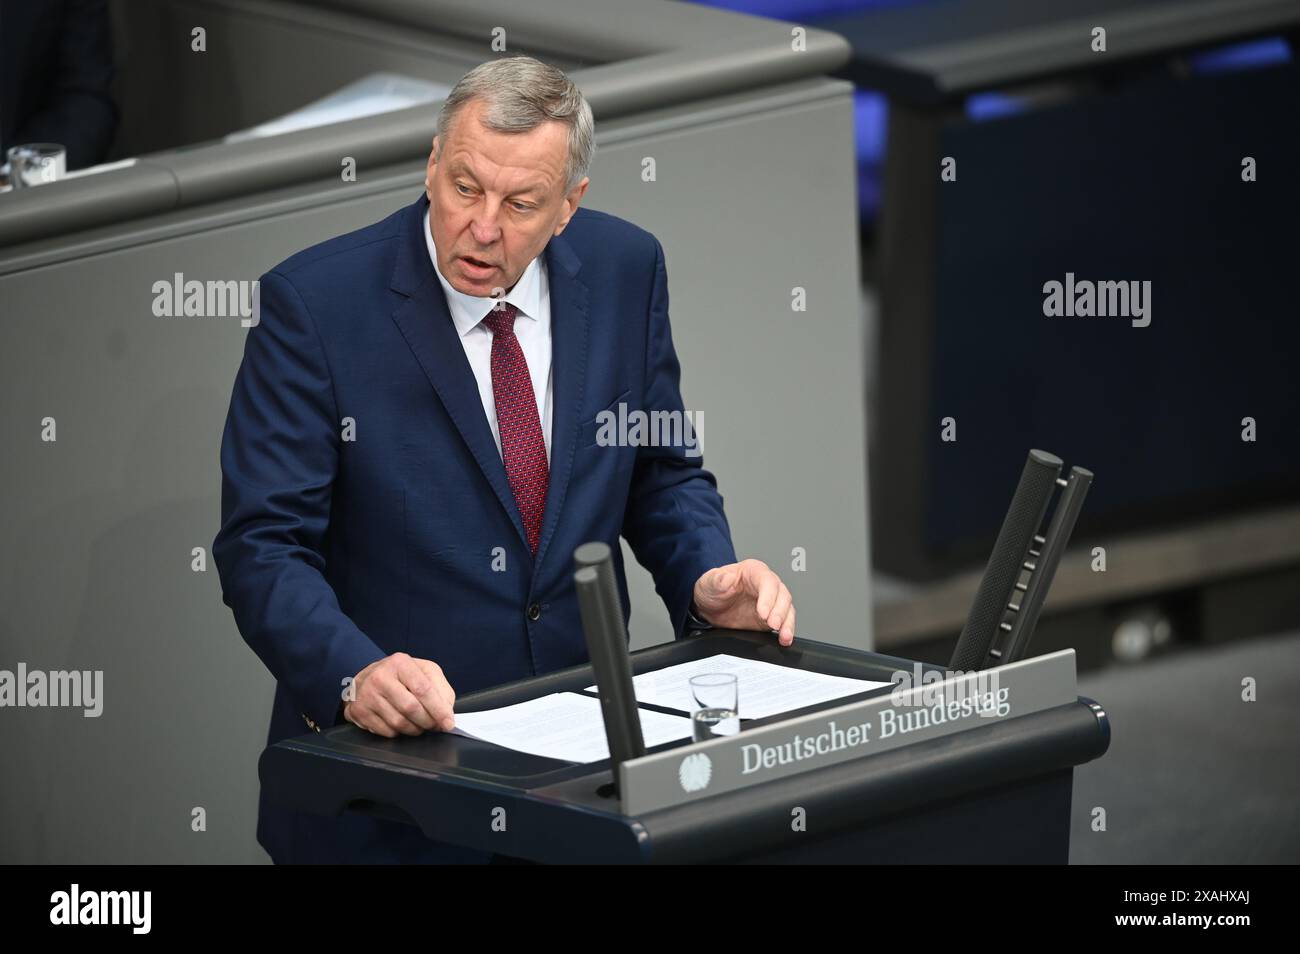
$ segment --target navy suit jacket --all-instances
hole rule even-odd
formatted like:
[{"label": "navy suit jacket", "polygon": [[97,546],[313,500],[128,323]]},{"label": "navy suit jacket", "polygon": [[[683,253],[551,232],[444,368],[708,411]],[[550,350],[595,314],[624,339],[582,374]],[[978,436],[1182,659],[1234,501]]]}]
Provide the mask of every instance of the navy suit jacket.
[{"label": "navy suit jacket", "polygon": [[[678,364],[670,333],[664,252],[655,236],[616,216],[581,208],[543,250],[549,274],[553,357],[552,448],[548,491],[538,551],[533,555],[468,363],[421,233],[427,197],[377,223],[301,251],[260,278],[260,323],[249,329],[221,443],[222,523],[212,548],[224,595],[242,635],[277,680],[268,744],[336,723],[345,678],[398,651],[438,662],[458,696],[588,661],[573,580],[573,549],[585,541],[605,541],[612,547],[626,620],[629,606],[619,536],[651,573],[680,638],[695,582],[707,570],[736,560],[715,477],[681,446],[605,446],[596,440],[602,410],[683,411]],[[304,815],[271,803],[262,792],[257,838],[277,862],[487,861],[489,856],[429,841],[414,827],[349,812],[335,819]]]}]

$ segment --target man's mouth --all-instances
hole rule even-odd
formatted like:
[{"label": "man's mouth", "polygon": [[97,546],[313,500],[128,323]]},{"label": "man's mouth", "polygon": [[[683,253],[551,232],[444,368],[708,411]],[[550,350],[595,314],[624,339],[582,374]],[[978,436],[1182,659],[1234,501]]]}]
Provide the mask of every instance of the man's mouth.
[{"label": "man's mouth", "polygon": [[464,261],[479,268],[492,268],[496,266],[493,263],[480,260],[470,256],[461,256]]}]

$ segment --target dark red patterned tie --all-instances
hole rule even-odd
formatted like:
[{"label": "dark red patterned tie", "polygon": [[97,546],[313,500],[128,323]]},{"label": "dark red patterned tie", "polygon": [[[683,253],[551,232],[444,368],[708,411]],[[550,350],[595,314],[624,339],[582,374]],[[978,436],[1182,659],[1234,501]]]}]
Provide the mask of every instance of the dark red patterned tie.
[{"label": "dark red patterned tie", "polygon": [[524,354],[513,329],[518,309],[508,302],[499,302],[483,320],[493,334],[491,361],[493,392],[504,463],[509,483],[513,491],[533,555],[537,550],[548,485],[549,469],[533,386]]}]

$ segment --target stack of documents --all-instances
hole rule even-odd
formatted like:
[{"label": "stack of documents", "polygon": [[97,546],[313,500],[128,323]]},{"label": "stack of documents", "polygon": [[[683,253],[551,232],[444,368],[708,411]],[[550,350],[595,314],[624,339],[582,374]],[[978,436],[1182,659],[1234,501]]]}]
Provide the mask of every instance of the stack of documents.
[{"label": "stack of documents", "polygon": [[[635,676],[633,682],[637,702],[683,712],[682,717],[647,709],[638,710],[646,749],[693,736],[689,715],[694,707],[688,680],[693,676],[708,673],[735,673],[738,681],[738,715],[743,719],[762,718],[891,685],[891,683],[827,675],[724,654],[717,655]],[[541,756],[580,763],[600,761],[610,757],[598,698],[564,691],[498,709],[469,713],[456,713],[453,733]],[[586,691],[596,692],[594,684]]]},{"label": "stack of documents", "polygon": [[328,124],[339,123],[377,114],[444,100],[450,92],[449,86],[399,74],[375,73],[366,76],[324,97],[287,114],[249,129],[228,134],[223,140],[228,143],[279,135]]},{"label": "stack of documents", "polygon": [[[584,763],[609,759],[609,753],[599,699],[570,692],[563,692],[540,697],[526,702],[487,711],[455,714],[456,726],[451,733],[490,742],[520,751],[546,757]],[[639,713],[646,748],[693,736],[689,718],[642,709]]]},{"label": "stack of documents", "polygon": [[[633,681],[637,702],[689,712],[694,708],[688,680],[697,675],[716,673],[736,674],[738,682],[738,714],[743,719],[759,719],[886,686],[892,683],[829,675],[723,654],[713,656],[634,676]],[[594,684],[587,691],[596,692]]]}]

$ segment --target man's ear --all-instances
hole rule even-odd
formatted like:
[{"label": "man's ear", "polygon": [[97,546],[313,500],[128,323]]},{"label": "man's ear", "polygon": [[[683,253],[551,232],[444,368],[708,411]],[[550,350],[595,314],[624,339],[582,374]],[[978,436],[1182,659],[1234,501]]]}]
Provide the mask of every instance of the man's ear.
[{"label": "man's ear", "polygon": [[427,195],[432,199],[432,182],[436,171],[438,146],[438,138],[435,134],[432,141],[432,146],[426,166],[425,186]]},{"label": "man's ear", "polygon": [[585,193],[589,185],[589,177],[584,177],[565,197],[564,201],[566,208],[565,212],[553,235],[560,235],[571,218],[577,211],[582,197]]}]

